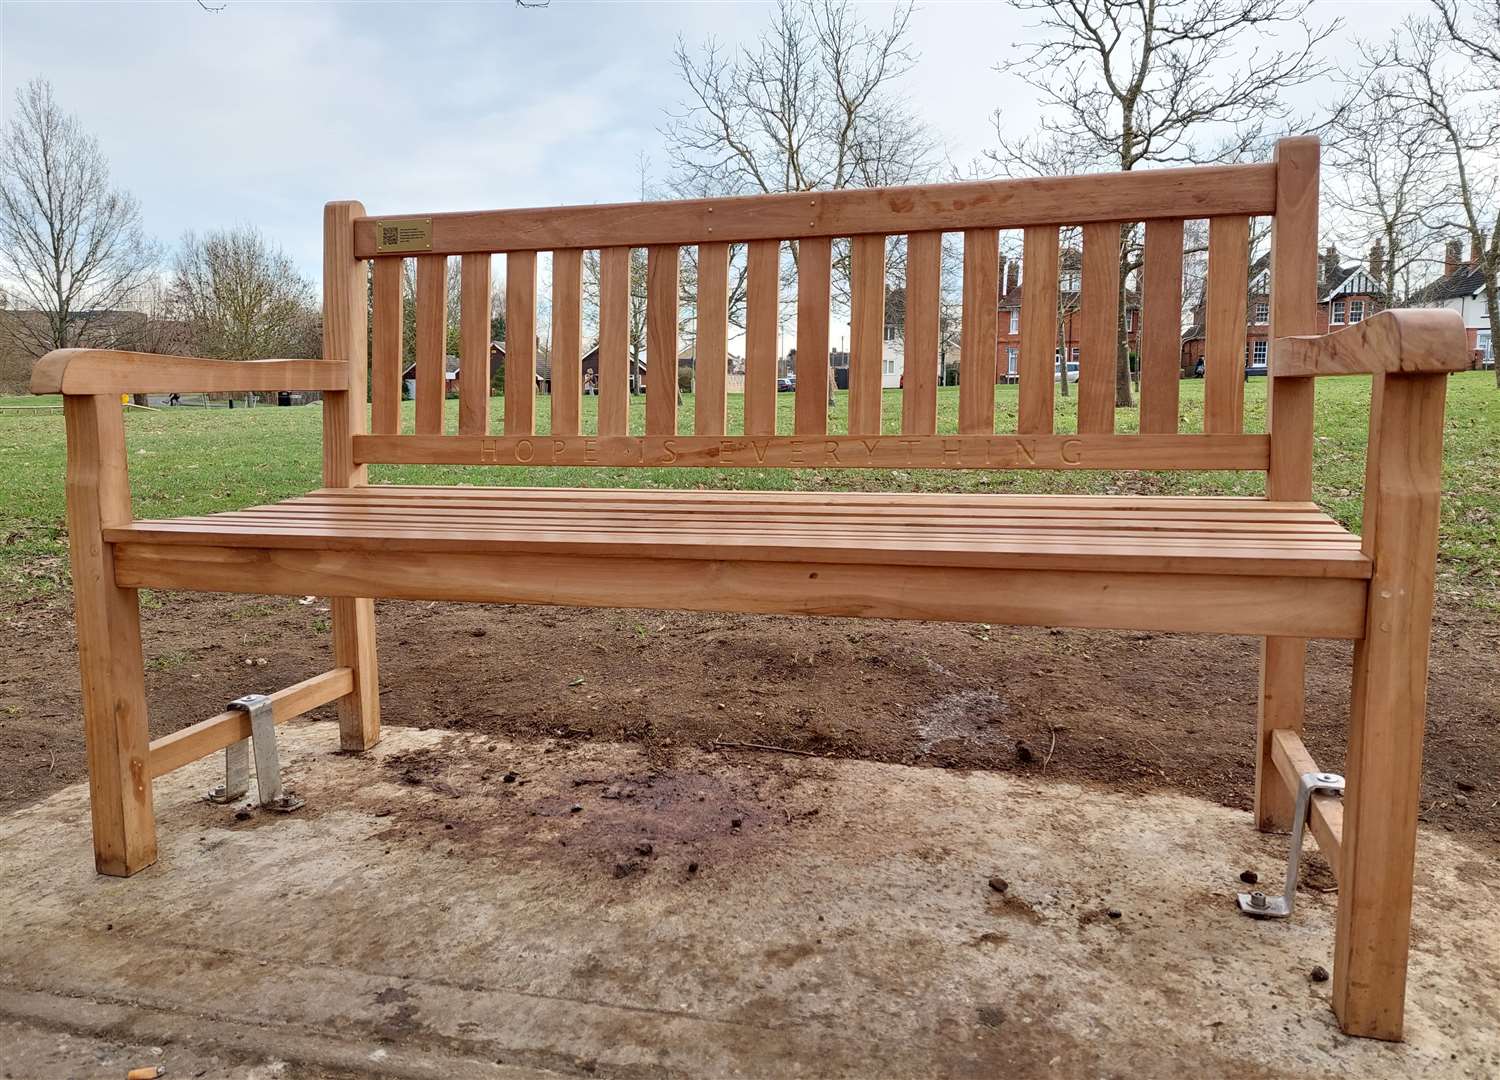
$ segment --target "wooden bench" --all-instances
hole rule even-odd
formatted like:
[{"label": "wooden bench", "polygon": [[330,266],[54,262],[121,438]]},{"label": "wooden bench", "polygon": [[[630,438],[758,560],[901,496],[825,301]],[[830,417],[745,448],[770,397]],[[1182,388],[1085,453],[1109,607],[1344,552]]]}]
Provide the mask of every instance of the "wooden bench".
[{"label": "wooden bench", "polygon": [[[67,498],[98,871],[129,876],[156,859],[151,780],[251,734],[247,713],[234,710],[149,742],[136,590],[143,587],[332,597],[333,668],[272,696],[276,722],[336,700],[343,748],[362,751],[380,738],[373,597],[924,619],[1257,635],[1264,639],[1254,820],[1262,830],[1287,829],[1300,776],[1314,768],[1301,740],[1307,638],[1355,641],[1346,798],[1313,797],[1310,826],[1340,879],[1333,1002],[1345,1032],[1396,1040],[1402,1020],[1437,532],[1446,373],[1466,366],[1462,325],[1451,311],[1387,311],[1332,336],[1308,337],[1316,327],[1318,143],[1285,139],[1271,163],[1051,179],[660,203],[373,218],[353,201],[325,208],[324,359],[241,363],[84,350],[53,352],[37,365],[33,390],[66,395]],[[247,390],[323,392],[323,489],[277,504],[188,519],[133,519],[119,393]],[[1264,498],[854,494],[367,486],[369,463],[797,468],[1249,470],[1266,473]],[[1363,536],[1349,533],[1311,502],[1315,376],[1374,375]],[[850,240],[851,355],[846,429],[830,430],[825,365],[799,365],[793,431],[777,430],[776,393],[781,244],[796,242],[798,355],[828,356],[833,243]],[[1271,217],[1273,358],[1267,434],[1243,431],[1244,359],[1251,217]],[[1120,223],[1145,222],[1139,433],[1117,433],[1114,398]],[[1178,384],[1185,219],[1209,220],[1203,433],[1182,433]],[[996,432],[998,230],[1024,230],[1018,430]],[[1075,432],[1053,423],[1060,228],[1081,226],[1081,363]],[[962,376],[957,432],[937,432],[940,247],[945,230],[963,236]],[[905,379],[898,433],[881,421],[887,237],[905,234]],[[646,248],[648,361],[644,435],[629,431],[627,331],[631,248]],[[726,425],[727,303],[732,244],[748,252],[743,430]],[[600,251],[598,430],[581,425],[581,270],[588,251]],[[695,247],[697,392],[693,417],[678,417],[679,256]],[[492,424],[488,380],[491,253],[506,253],[507,376],[503,423]],[[461,255],[461,383],[456,434],[444,431],[445,260]],[[552,389],[548,430],[539,433],[534,380],[538,251],[551,251]],[[416,259],[416,431],[400,431],[403,258]]]}]

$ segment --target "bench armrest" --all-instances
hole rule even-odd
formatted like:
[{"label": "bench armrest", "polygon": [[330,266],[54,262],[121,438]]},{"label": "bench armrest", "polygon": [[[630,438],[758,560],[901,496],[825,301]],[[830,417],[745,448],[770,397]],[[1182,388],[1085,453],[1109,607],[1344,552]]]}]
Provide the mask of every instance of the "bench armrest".
[{"label": "bench armrest", "polygon": [[32,394],[99,395],[187,392],[304,391],[336,391],[348,389],[348,366],[345,362],[316,359],[273,359],[253,361],[232,361],[124,351],[87,349],[63,349],[50,351],[34,367],[31,383]]},{"label": "bench armrest", "polygon": [[1282,377],[1358,374],[1437,374],[1469,369],[1470,363],[1463,319],[1455,310],[1436,308],[1384,310],[1355,325],[1330,334],[1277,338],[1273,343],[1273,375]]}]

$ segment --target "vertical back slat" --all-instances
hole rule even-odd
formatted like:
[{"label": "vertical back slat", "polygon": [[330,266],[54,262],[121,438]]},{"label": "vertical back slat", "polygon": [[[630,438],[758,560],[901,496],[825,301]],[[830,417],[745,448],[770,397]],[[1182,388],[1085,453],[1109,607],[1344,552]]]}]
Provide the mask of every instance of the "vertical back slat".
[{"label": "vertical back slat", "polygon": [[999,288],[998,231],[993,229],[971,229],[964,232],[962,316],[958,425],[961,434],[991,434],[994,430],[995,390],[998,341],[998,310]]},{"label": "vertical back slat", "polygon": [[[1277,197],[1271,243],[1270,338],[1317,333],[1318,214],[1319,192],[1319,144],[1316,137],[1306,136],[1281,140],[1276,147]],[[1311,377],[1278,378],[1273,365],[1270,372],[1267,425],[1271,438],[1271,465],[1267,480],[1267,497],[1280,500],[1307,500],[1311,498],[1314,387]]]},{"label": "vertical back slat", "polygon": [[371,381],[372,415],[371,429],[374,434],[398,434],[400,430],[401,380],[403,349],[403,260],[399,256],[374,260]]},{"label": "vertical back slat", "polygon": [[446,337],[446,257],[441,255],[424,255],[416,257],[416,306],[415,339],[416,389],[415,399],[416,429],[417,434],[442,434],[445,390],[444,365]]},{"label": "vertical back slat", "polygon": [[1205,325],[1204,432],[1212,434],[1241,432],[1243,408],[1249,249],[1249,218],[1242,215],[1210,219]]},{"label": "vertical back slat", "polygon": [[552,275],[551,407],[551,432],[555,435],[580,435],[582,359],[581,325],[582,315],[582,251],[578,249],[562,249],[553,252]]},{"label": "vertical back slat", "polygon": [[861,235],[853,238],[851,244],[851,343],[849,369],[848,430],[850,435],[879,435],[881,428],[883,344],[885,287],[885,237],[880,235]]},{"label": "vertical back slat", "polygon": [[628,434],[629,396],[630,249],[625,247],[611,247],[600,250],[599,313],[598,435],[623,436]]},{"label": "vertical back slat", "polygon": [[[1120,278],[1119,224],[1106,222],[1085,224],[1083,230],[1080,336],[1080,376],[1078,386],[1078,432],[1083,433],[1112,433],[1114,429],[1115,386],[1118,340],[1118,302]],[[1066,360],[1064,356],[1063,374],[1066,378]]]},{"label": "vertical back slat", "polygon": [[[1021,332],[1018,368],[1019,392],[1018,432],[1022,434],[1051,434],[1054,426],[1054,355],[1057,345],[1059,255],[1059,231],[1057,226],[1033,226],[1025,229],[1023,242]],[[1066,363],[1062,375],[1066,377]]]},{"label": "vertical back slat", "polygon": [[756,240],[747,245],[746,350],[744,401],[744,432],[748,435],[775,435],[776,405],[778,293],[779,287],[779,242],[772,240]]},{"label": "vertical back slat", "polygon": [[518,251],[507,253],[506,278],[506,345],[504,395],[504,434],[509,435],[535,435],[536,317],[536,251]]},{"label": "vertical back slat", "polygon": [[808,238],[800,241],[798,253],[798,285],[796,347],[797,351],[794,431],[800,435],[825,434],[827,430],[831,291],[831,241],[827,238]]},{"label": "vertical back slat", "polygon": [[1145,433],[1174,433],[1178,430],[1181,339],[1183,247],[1183,220],[1158,219],[1146,223],[1142,275],[1140,432]]},{"label": "vertical back slat", "polygon": [[648,250],[646,319],[647,329],[647,375],[646,434],[660,436],[676,435],[677,403],[677,331],[679,290],[679,248],[674,245],[653,245]]},{"label": "vertical back slat", "polygon": [[915,435],[932,435],[936,433],[937,366],[940,342],[939,312],[940,268],[942,233],[935,230],[909,234],[907,242],[907,260],[905,284],[905,319],[902,408],[902,433]]},{"label": "vertical back slat", "polygon": [[489,348],[491,320],[491,255],[483,254],[464,254],[461,261],[460,373],[459,431],[463,434],[484,434],[488,433],[490,378]]},{"label": "vertical back slat", "polygon": [[729,244],[716,242],[701,244],[698,249],[698,278],[695,355],[695,434],[718,436],[726,434],[726,402]]}]

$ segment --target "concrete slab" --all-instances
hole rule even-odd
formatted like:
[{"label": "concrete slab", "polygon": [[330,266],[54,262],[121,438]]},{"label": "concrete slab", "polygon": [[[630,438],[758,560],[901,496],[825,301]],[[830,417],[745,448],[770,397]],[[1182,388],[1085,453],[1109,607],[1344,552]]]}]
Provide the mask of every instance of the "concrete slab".
[{"label": "concrete slab", "polygon": [[[169,1075],[384,1076],[850,1077],[1493,1076],[1500,1072],[1500,940],[1494,930],[1500,875],[1494,860],[1443,834],[1422,836],[1407,1044],[1398,1047],[1343,1038],[1311,968],[1331,963],[1334,896],[1309,890],[1291,922],[1250,922],[1232,907],[1240,869],[1278,879],[1285,841],[1252,832],[1248,815],[1173,795],[1141,797],[1011,777],[764,754],[656,753],[618,744],[499,744],[469,735],[390,728],[380,747],[361,757],[339,755],[330,724],[283,727],[285,773],[309,806],[289,817],[258,813],[245,820],[197,798],[215,777],[217,760],[202,761],[156,783],[161,861],[129,881],[95,877],[88,849],[86,792],[73,787],[0,823],[0,1021],[16,1038],[78,1040],[78,1075],[97,1075],[102,1043],[160,1047]],[[16,1077],[50,1075],[0,1054]]]}]

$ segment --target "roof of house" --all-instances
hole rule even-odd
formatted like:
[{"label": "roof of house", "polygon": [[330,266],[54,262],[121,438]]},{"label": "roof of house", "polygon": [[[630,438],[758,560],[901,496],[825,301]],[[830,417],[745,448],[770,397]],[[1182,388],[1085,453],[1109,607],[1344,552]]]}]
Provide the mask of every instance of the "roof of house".
[{"label": "roof of house", "polygon": [[1483,289],[1484,281],[1483,272],[1478,262],[1470,262],[1459,266],[1453,273],[1445,275],[1422,287],[1413,299],[1429,302],[1478,296]]},{"label": "roof of house", "polygon": [[[999,310],[1019,309],[1022,305],[1024,290],[1024,281],[999,298]],[[1059,290],[1059,300],[1073,306],[1077,305],[1079,294],[1078,290]],[[1136,290],[1126,289],[1127,305],[1133,308],[1139,306],[1139,296]]]}]

